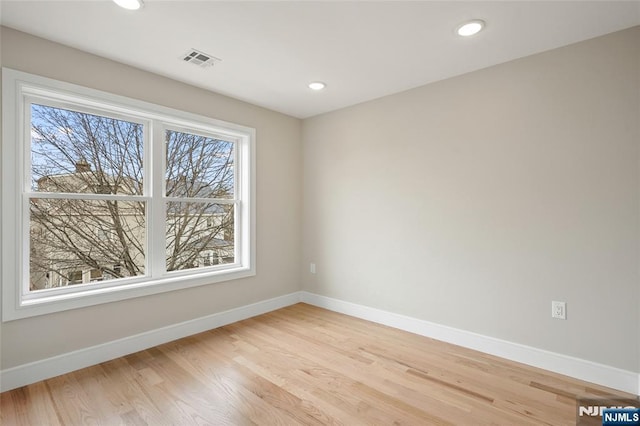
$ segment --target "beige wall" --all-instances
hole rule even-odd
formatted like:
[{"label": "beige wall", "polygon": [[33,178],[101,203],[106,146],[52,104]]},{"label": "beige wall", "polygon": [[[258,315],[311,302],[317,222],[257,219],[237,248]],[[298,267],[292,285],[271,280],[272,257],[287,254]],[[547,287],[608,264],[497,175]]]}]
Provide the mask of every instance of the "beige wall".
[{"label": "beige wall", "polygon": [[1,65],[7,67],[89,87],[256,128],[257,132],[257,275],[251,278],[210,285],[42,316],[2,323],[0,360],[3,369],[207,315],[299,290],[300,282],[299,266],[301,261],[301,121],[297,119],[187,85],[19,32],[2,27],[1,38]]},{"label": "beige wall", "polygon": [[[639,265],[640,251],[640,128],[640,27],[489,68],[303,121],[304,158],[304,288],[309,291],[633,371],[640,371]],[[567,301],[568,321],[550,319],[551,300]],[[317,262],[317,275],[309,275],[309,262]]]}]

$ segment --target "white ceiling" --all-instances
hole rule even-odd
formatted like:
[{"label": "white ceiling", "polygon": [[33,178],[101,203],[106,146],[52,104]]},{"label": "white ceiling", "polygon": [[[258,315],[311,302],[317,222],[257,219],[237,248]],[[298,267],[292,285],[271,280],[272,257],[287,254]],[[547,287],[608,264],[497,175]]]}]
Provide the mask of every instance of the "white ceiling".
[{"label": "white ceiling", "polygon": [[[136,12],[126,11],[108,0],[40,1],[19,1],[1,0],[0,22],[4,25],[178,80],[301,118],[308,117],[432,82],[640,24],[640,1],[493,1],[408,1],[365,2],[321,1],[277,2],[146,0],[144,8]],[[223,59],[212,68],[202,69],[179,59],[191,47]],[[487,21],[486,31],[467,39],[454,35],[454,26],[473,17]],[[329,85],[323,92],[312,92],[306,84],[314,80],[324,81]]]}]

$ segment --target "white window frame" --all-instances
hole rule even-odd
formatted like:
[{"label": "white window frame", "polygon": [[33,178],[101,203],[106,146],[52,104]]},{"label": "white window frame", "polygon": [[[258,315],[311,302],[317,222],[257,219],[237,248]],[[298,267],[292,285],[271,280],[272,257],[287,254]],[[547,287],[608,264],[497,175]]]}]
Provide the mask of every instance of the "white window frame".
[{"label": "white window frame", "polygon": [[[2,286],[2,321],[6,321],[182,289],[256,275],[255,212],[255,129],[195,114],[10,69],[2,68],[2,188],[1,250]],[[30,188],[30,100],[47,100],[46,105],[62,107],[144,124],[145,139],[144,156],[144,194],[115,196],[124,200],[138,200],[147,202],[149,223],[146,228],[147,250],[145,254],[145,276],[30,292],[28,288],[29,276],[29,200],[34,194]],[[173,199],[165,196],[164,182],[165,156],[164,142],[166,129],[181,131],[195,132],[233,142],[235,150],[235,198],[226,202],[235,204],[235,262],[231,264],[166,272],[164,266],[166,251],[156,247],[164,247],[165,202]],[[115,197],[98,194],[63,194],[58,198],[100,199]]]}]

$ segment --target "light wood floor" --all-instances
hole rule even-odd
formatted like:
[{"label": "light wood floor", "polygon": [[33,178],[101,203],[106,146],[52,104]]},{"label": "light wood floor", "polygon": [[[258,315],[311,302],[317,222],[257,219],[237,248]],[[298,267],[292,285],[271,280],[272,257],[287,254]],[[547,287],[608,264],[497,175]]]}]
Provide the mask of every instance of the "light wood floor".
[{"label": "light wood floor", "polygon": [[166,344],[92,367],[0,394],[0,424],[5,425],[205,425],[247,425],[341,424],[476,425],[574,425],[576,420],[576,397],[632,396],[612,390],[383,326],[302,304],[298,304],[265,315]]}]

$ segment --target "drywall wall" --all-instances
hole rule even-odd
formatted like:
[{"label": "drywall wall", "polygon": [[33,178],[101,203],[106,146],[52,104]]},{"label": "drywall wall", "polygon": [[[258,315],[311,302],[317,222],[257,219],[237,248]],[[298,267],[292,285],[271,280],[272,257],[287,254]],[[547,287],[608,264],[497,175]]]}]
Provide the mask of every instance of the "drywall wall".
[{"label": "drywall wall", "polygon": [[257,273],[255,277],[155,295],[3,323],[1,339],[1,370],[181,322],[210,315],[225,310],[297,291],[300,285],[299,265],[301,261],[301,124],[300,120],[194,87],[7,28],[1,28],[1,66],[40,75],[255,128],[257,133]]},{"label": "drywall wall", "polygon": [[[640,280],[639,276],[640,212],[640,27],[634,28],[500,65],[305,120],[303,124],[304,156],[304,289],[311,292],[637,372],[640,371]],[[551,318],[551,300],[567,301],[567,321]],[[317,274],[309,273],[309,262],[317,263]]]}]

